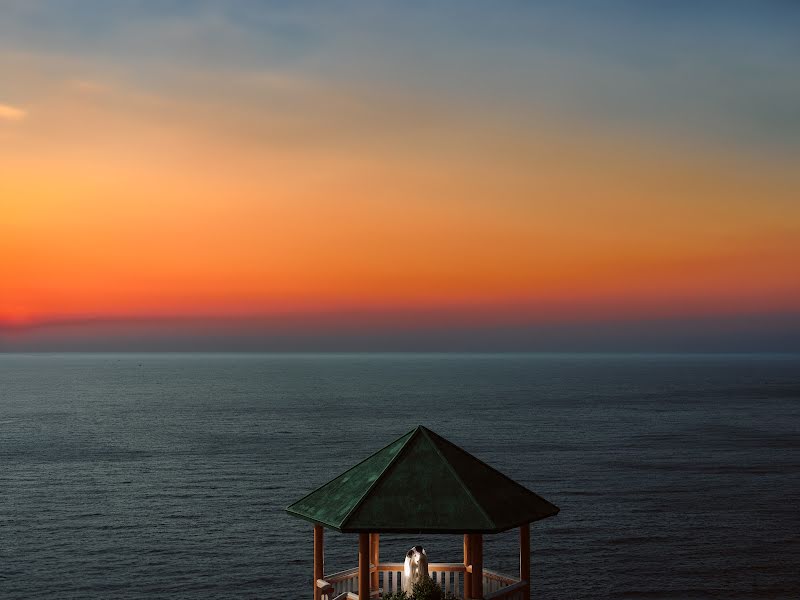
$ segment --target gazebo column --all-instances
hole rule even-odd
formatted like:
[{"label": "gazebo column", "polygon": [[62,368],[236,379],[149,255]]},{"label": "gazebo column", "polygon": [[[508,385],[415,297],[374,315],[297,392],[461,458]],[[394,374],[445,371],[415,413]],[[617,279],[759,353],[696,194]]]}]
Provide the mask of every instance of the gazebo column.
[{"label": "gazebo column", "polygon": [[380,534],[376,533],[372,533],[370,540],[370,563],[375,566],[375,570],[371,574],[370,580],[371,580],[370,586],[372,590],[379,590],[379,575],[378,566],[380,562],[380,553],[379,548],[380,538]]},{"label": "gazebo column", "polygon": [[360,600],[369,600],[370,594],[370,533],[360,533],[359,538],[358,595]]},{"label": "gazebo column", "polygon": [[482,534],[473,534],[470,545],[470,550],[472,566],[472,597],[478,599],[483,599],[483,538]]},{"label": "gazebo column", "polygon": [[322,590],[317,586],[317,581],[324,578],[324,530],[322,526],[318,525],[314,525],[314,558],[313,581],[314,590],[313,595],[314,600],[320,600],[322,595]]},{"label": "gazebo column", "polygon": [[530,566],[531,562],[530,557],[530,524],[527,523],[520,526],[520,580],[527,582],[524,592],[524,598],[527,600],[530,598],[530,575],[531,577]]},{"label": "gazebo column", "polygon": [[472,563],[470,546],[471,538],[471,534],[464,534],[463,538],[464,558],[464,565],[465,569],[463,581],[464,585],[463,595],[466,600],[472,598],[472,576],[469,570]]}]

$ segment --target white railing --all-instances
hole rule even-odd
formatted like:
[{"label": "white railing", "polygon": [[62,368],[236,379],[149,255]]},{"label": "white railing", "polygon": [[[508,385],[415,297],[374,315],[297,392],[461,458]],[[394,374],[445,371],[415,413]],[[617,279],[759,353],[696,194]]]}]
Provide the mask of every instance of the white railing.
[{"label": "white railing", "polygon": [[445,592],[449,592],[458,597],[463,597],[463,586],[465,571],[465,566],[461,563],[435,563],[429,566],[429,573],[431,577]]},{"label": "white railing", "polygon": [[332,587],[332,593],[323,593],[322,600],[332,600],[342,594],[348,592],[358,593],[358,568],[353,568],[347,570],[341,571],[325,577],[325,581]]},{"label": "white railing", "polygon": [[[511,585],[500,587],[494,591],[488,592],[486,585],[486,578],[484,578],[484,600],[529,600],[529,590],[527,581],[517,581]],[[495,584],[498,582],[495,579]]]},{"label": "white railing", "polygon": [[[526,583],[518,579],[489,570],[484,569],[483,574],[484,596],[486,600],[529,600],[524,596],[527,590]],[[318,580],[317,585],[322,591],[322,600],[338,600],[340,596],[347,597],[348,593],[358,594],[358,568],[353,568],[326,576],[324,580]],[[430,576],[443,590],[461,598],[463,594],[464,577],[466,570],[462,563],[431,563],[428,567]],[[381,563],[370,567],[370,573],[378,575],[378,592],[387,594],[402,590],[403,574],[403,563]],[[372,596],[376,595],[374,590]]]},{"label": "white railing", "polygon": [[[444,590],[458,596],[462,595],[465,566],[461,563],[432,563],[428,565],[429,576]],[[392,593],[402,589],[404,563],[380,563],[377,568],[379,579],[379,587],[383,593]]]},{"label": "white railing", "polygon": [[[487,569],[483,569],[483,586],[485,598],[517,600],[517,596],[512,594],[516,593],[516,586],[522,583],[517,577],[512,577]],[[510,588],[515,588],[515,590],[511,590]]]}]

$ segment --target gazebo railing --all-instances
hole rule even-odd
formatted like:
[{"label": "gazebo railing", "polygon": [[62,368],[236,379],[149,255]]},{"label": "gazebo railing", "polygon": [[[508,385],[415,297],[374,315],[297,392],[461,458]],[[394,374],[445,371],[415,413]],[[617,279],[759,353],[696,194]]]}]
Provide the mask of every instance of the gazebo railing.
[{"label": "gazebo railing", "polygon": [[[489,600],[524,600],[525,584],[518,579],[491,570],[483,569],[483,577],[484,599]],[[431,563],[428,567],[430,576],[443,590],[461,598],[463,597],[465,566],[461,563]],[[323,591],[322,600],[334,600],[341,595],[350,592],[358,594],[358,568],[353,568],[329,575],[318,581],[318,585]],[[371,574],[377,572],[379,590],[384,593],[392,593],[402,589],[403,571],[404,563],[381,563],[370,567]]]},{"label": "gazebo railing", "polygon": [[527,589],[527,582],[521,581],[517,578],[510,577],[493,571],[484,569],[483,573],[484,589],[484,600],[529,600],[526,596]]},{"label": "gazebo railing", "polygon": [[[465,569],[463,563],[432,563],[428,565],[429,575],[443,590],[448,591],[455,595],[460,596],[463,590],[463,580]],[[377,568],[379,576],[379,588],[387,594],[402,589],[404,563],[380,563]],[[375,570],[374,565],[371,570]]]},{"label": "gazebo railing", "polygon": [[[380,563],[377,568],[379,580],[378,580],[379,588],[385,593],[392,593],[402,589],[402,583],[404,567],[404,563]],[[431,569],[433,565],[429,565],[429,573]],[[373,564],[371,569],[375,569]]]},{"label": "gazebo railing", "polygon": [[483,586],[485,599],[504,599],[513,600],[522,599],[524,596],[523,592],[524,584],[518,577],[512,577],[484,568],[483,571]]},{"label": "gazebo railing", "polygon": [[338,596],[346,592],[358,592],[358,568],[352,568],[329,575],[324,578],[324,582],[328,584],[333,591],[329,591],[323,587],[322,600],[332,600]]}]

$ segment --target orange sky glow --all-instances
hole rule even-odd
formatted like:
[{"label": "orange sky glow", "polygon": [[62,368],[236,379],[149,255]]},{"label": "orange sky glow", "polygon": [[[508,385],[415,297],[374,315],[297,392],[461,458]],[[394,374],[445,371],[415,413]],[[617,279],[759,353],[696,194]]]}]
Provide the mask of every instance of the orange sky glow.
[{"label": "orange sky glow", "polygon": [[680,136],[663,129],[618,125],[599,118],[577,118],[532,104],[522,119],[479,102],[459,102],[408,82],[400,95],[389,81],[366,87],[296,72],[196,71],[162,85],[145,84],[121,70],[77,59],[23,52],[0,61],[3,80],[15,79],[19,94],[0,98],[0,324],[16,329],[56,321],[166,317],[230,317],[387,311],[442,312],[486,323],[800,311],[800,168],[786,156],[760,153],[716,139]]}]

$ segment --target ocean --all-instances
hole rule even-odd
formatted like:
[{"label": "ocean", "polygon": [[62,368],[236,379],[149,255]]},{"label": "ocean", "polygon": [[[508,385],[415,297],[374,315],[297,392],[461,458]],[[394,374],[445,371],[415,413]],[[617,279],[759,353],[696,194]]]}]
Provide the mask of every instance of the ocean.
[{"label": "ocean", "polygon": [[[544,599],[800,598],[800,355],[383,354],[0,354],[0,598],[311,598],[312,525],[286,515],[284,507],[421,423],[559,505],[561,514],[532,525],[532,597]],[[382,559],[401,562],[407,547],[421,542],[433,563],[461,559],[460,537],[432,536],[381,536]],[[517,533],[485,537],[485,566],[513,574],[517,571]],[[327,573],[356,565],[357,537],[330,532],[326,537]]]}]

